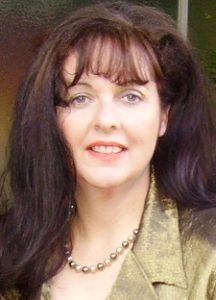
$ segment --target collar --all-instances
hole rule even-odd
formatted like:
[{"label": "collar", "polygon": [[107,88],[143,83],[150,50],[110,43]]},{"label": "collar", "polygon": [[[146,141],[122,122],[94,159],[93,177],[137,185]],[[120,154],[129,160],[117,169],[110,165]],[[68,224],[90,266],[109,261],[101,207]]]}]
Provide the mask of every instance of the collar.
[{"label": "collar", "polygon": [[165,283],[177,286],[183,288],[187,288],[186,278],[183,266],[183,258],[180,238],[178,218],[178,211],[176,202],[170,199],[159,197],[154,180],[153,180],[149,191],[145,209],[141,223],[140,230],[138,237],[132,251],[135,256],[140,267],[147,275],[151,283]]}]

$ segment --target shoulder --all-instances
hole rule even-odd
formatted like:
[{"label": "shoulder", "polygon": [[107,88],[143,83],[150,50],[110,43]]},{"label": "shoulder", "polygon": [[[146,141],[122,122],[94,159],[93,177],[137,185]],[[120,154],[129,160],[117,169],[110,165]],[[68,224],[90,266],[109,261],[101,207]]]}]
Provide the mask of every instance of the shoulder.
[{"label": "shoulder", "polygon": [[212,208],[210,209],[205,209],[201,210],[195,209],[179,209],[179,220],[180,234],[183,257],[183,264],[191,293],[195,294],[197,290],[201,294],[207,293],[209,299],[216,299],[216,208]]}]

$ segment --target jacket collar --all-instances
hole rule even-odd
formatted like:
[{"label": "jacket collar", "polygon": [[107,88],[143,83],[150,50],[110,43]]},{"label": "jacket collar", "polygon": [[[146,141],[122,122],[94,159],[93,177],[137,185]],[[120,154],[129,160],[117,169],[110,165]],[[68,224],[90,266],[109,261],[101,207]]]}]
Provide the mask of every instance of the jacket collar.
[{"label": "jacket collar", "polygon": [[146,203],[145,210],[141,223],[139,235],[137,240],[132,250],[140,266],[145,272],[152,283],[165,283],[178,286],[182,288],[186,288],[186,278],[183,266],[183,257],[181,247],[178,218],[178,212],[176,202],[170,199],[167,199],[160,197],[157,191],[154,180],[151,185]]},{"label": "jacket collar", "polygon": [[[160,299],[172,299],[175,294],[175,299],[185,299],[187,285],[185,273],[183,267],[183,256],[181,246],[178,219],[178,210],[175,202],[170,199],[164,199],[160,197],[155,187],[154,179],[152,181],[148,195],[138,237],[132,249],[127,255],[121,269],[117,279],[107,300],[143,299],[154,300],[159,300],[159,297],[156,287],[158,283],[162,284],[169,285],[169,293],[164,296]],[[174,290],[174,294],[170,290]]]}]

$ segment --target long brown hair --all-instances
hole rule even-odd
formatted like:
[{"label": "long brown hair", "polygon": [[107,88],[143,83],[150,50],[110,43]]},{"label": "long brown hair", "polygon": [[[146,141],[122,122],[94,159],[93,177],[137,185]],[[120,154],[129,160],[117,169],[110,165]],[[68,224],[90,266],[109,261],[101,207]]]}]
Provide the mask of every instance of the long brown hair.
[{"label": "long brown hair", "polygon": [[[14,119],[10,140],[10,153],[8,169],[12,194],[8,207],[1,217],[0,274],[0,291],[4,291],[13,286],[18,287],[23,299],[32,299],[37,296],[43,283],[54,275],[65,262],[63,245],[69,229],[68,216],[69,207],[74,201],[74,193],[76,185],[76,175],[72,163],[73,159],[63,135],[58,127],[56,117],[56,105],[65,105],[61,92],[68,87],[62,77],[62,66],[70,51],[76,51],[78,58],[76,75],[70,85],[75,85],[84,71],[104,76],[119,84],[125,84],[129,82],[144,83],[146,78],[136,61],[147,63],[156,81],[162,104],[171,106],[168,127],[166,133],[158,142],[152,162],[154,166],[156,179],[160,190],[164,195],[173,198],[182,206],[204,208],[216,206],[216,178],[215,146],[216,128],[211,110],[210,99],[202,73],[190,45],[179,35],[171,18],[159,10],[148,6],[115,1],[78,9],[65,21],[52,31],[38,53],[25,79],[16,102]],[[101,69],[100,63],[103,58],[103,49],[109,43],[113,49],[106,68]],[[98,63],[92,65],[92,57],[96,43],[99,47]],[[131,53],[132,46],[138,49],[136,59]]]}]

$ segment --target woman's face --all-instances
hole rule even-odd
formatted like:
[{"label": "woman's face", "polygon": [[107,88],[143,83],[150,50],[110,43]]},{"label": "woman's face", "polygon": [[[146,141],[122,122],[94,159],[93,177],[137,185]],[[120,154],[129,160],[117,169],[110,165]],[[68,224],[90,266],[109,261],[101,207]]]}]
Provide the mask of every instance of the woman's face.
[{"label": "woman's face", "polygon": [[[161,109],[160,101],[155,81],[150,80],[144,85],[129,84],[125,86],[120,86],[101,76],[90,74],[83,74],[77,84],[69,89],[65,100],[69,105],[66,107],[58,107],[57,112],[59,124],[71,149],[77,174],[78,184],[84,185],[85,184],[100,188],[113,188],[125,184],[131,184],[138,180],[146,180],[149,175],[150,162],[154,152],[158,137],[163,135],[166,129],[167,121],[167,111]],[[71,82],[75,73],[76,57],[72,54],[66,59],[63,72],[66,82]]]}]

